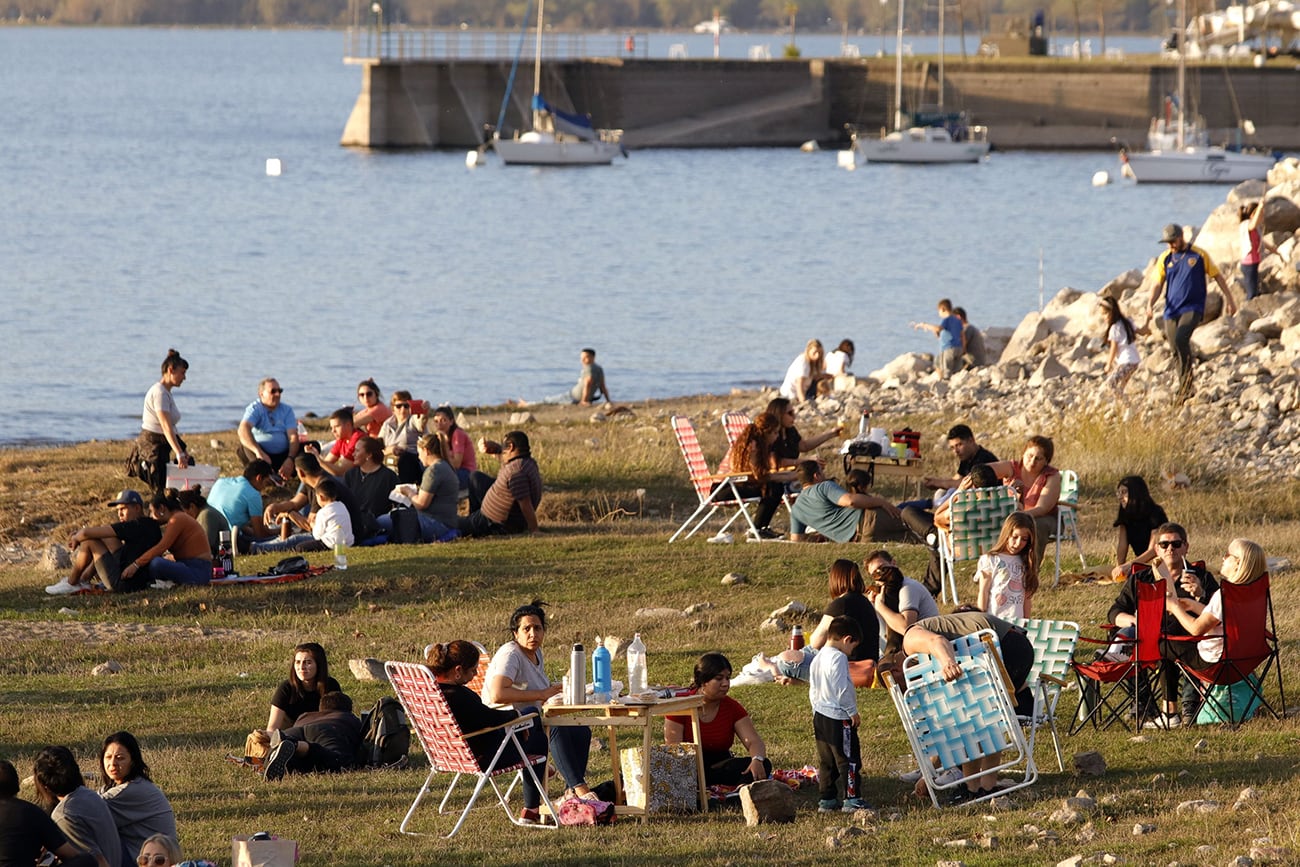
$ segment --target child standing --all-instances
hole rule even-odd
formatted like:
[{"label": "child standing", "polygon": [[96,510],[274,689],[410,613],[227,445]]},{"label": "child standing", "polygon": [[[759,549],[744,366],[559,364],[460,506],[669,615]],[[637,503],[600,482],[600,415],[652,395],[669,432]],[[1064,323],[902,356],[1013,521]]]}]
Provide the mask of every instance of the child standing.
[{"label": "child standing", "polygon": [[325,478],[318,483],[315,489],[316,500],[320,506],[312,522],[312,535],[329,550],[341,543],[349,547],[354,544],[354,539],[350,516],[344,504],[339,501],[340,494],[339,483],[330,478]]},{"label": "child standing", "polygon": [[1031,616],[1031,600],[1038,587],[1038,565],[1035,558],[1036,542],[1036,527],[1034,518],[1025,512],[1014,512],[1005,520],[997,542],[989,552],[980,556],[974,578],[979,583],[978,606],[980,610],[1003,619],[1025,618]]},{"label": "child standing", "polygon": [[1136,332],[1132,322],[1121,312],[1117,299],[1106,297],[1101,300],[1102,308],[1106,318],[1107,334],[1110,349],[1104,372],[1108,375],[1107,384],[1119,397],[1123,397],[1127,383],[1140,364],[1140,357],[1136,345]]},{"label": "child standing", "polygon": [[809,697],[813,712],[813,724],[819,763],[820,812],[852,811],[871,808],[860,796],[859,782],[860,748],[857,730],[860,720],[857,709],[855,688],[850,678],[848,657],[862,640],[861,630],[856,621],[846,616],[837,616],[830,621],[826,645],[811,659]]}]

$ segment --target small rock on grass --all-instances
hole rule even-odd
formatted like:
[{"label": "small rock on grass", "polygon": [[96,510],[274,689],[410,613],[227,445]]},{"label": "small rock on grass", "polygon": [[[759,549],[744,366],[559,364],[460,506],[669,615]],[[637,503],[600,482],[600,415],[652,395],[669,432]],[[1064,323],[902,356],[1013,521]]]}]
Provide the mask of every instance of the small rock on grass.
[{"label": "small rock on grass", "polygon": [[1190,813],[1199,814],[1206,814],[1213,813],[1219,810],[1221,806],[1219,802],[1205,799],[1197,799],[1182,802],[1177,805],[1176,810],[1176,814],[1186,814]]},{"label": "small rock on grass", "polygon": [[1073,765],[1077,773],[1088,776],[1100,776],[1106,773],[1107,765],[1101,753],[1096,751],[1077,752],[1073,757]]},{"label": "small rock on grass", "polygon": [[721,579],[722,586],[735,586],[744,585],[749,583],[748,577],[742,573],[732,572],[727,574]]},{"label": "small rock on grass", "polygon": [[1295,855],[1291,849],[1285,847],[1268,845],[1270,846],[1252,846],[1249,853],[1249,857],[1255,864],[1296,864]]},{"label": "small rock on grass", "polygon": [[92,676],[97,676],[110,675],[120,673],[123,669],[122,665],[115,660],[110,660],[95,666],[91,672]]},{"label": "small rock on grass", "polygon": [[1084,855],[1075,855],[1062,860],[1057,863],[1056,867],[1080,867],[1084,861]]},{"label": "small rock on grass", "polygon": [[1133,836],[1142,836],[1154,832],[1157,826],[1154,824],[1150,824],[1136,823],[1133,828],[1132,832]]},{"label": "small rock on grass", "polygon": [[387,682],[388,678],[382,661],[374,658],[366,658],[362,659],[348,659],[349,668],[355,679],[359,681],[376,681]]}]

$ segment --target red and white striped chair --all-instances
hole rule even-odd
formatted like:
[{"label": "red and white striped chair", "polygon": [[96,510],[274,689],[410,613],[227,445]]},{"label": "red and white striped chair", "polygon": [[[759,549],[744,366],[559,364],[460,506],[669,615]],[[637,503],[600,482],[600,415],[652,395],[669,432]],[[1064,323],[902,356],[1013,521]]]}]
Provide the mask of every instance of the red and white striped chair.
[{"label": "red and white striped chair", "polygon": [[748,504],[760,502],[760,497],[743,497],[736,486],[736,481],[748,478],[748,473],[726,474],[712,474],[704,457],[692,421],[686,416],[672,416],[671,423],[700,504],[670,539],[670,544],[686,533],[685,538],[690,538],[721,508],[735,508],[734,512],[718,533],[723,533],[739,518],[744,517],[751,538],[759,539],[759,533],[748,511]]},{"label": "red and white striped chair", "polygon": [[[461,774],[472,774],[478,779],[475,788],[452,830],[445,837],[450,838],[459,831],[485,784],[490,783],[499,802],[512,823],[526,827],[556,827],[526,824],[515,818],[506,799],[509,790],[503,793],[494,779],[503,774],[528,773],[541,793],[545,808],[553,816],[555,812],[534,767],[546,761],[546,755],[527,755],[517,734],[536,723],[536,714],[528,714],[501,725],[470,732],[462,732],[430,670],[424,664],[390,661],[385,663],[385,670],[430,765],[430,772],[399,827],[400,833],[423,836],[406,830],[413,814],[427,792],[436,773],[455,773],[437,812],[442,813]],[[483,766],[468,745],[468,738],[500,730],[506,733],[490,762]],[[514,745],[518,756],[526,756],[528,761],[502,765],[502,756],[508,745]]]}]

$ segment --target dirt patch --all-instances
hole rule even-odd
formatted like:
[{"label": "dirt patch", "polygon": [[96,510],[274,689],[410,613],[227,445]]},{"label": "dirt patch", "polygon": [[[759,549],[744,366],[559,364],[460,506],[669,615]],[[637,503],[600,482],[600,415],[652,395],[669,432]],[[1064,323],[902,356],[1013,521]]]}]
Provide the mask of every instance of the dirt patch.
[{"label": "dirt patch", "polygon": [[65,642],[76,642],[92,645],[138,640],[152,640],[161,636],[167,637],[222,641],[252,641],[264,639],[273,633],[263,630],[257,630],[135,623],[44,621],[0,621],[0,645],[18,641],[48,641],[52,639]]}]

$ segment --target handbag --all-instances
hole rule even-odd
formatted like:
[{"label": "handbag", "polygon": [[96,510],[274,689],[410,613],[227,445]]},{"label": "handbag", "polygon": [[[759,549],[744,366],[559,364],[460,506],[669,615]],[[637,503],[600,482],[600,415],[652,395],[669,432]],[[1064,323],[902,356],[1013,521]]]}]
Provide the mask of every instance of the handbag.
[{"label": "handbag", "polygon": [[645,808],[648,813],[665,812],[697,812],[699,805],[699,794],[695,745],[684,743],[675,745],[652,745],[650,756],[650,792],[647,800],[642,747],[636,747],[620,751],[620,758],[626,802],[630,806]]},{"label": "handbag", "polygon": [[389,513],[392,523],[392,531],[388,542],[394,544],[418,544],[422,542],[422,536],[419,518],[417,510],[410,507],[395,507]]},{"label": "handbag", "polygon": [[[1256,692],[1260,687],[1259,679],[1252,673],[1245,679],[1229,685],[1217,684],[1209,688],[1206,699],[1197,714],[1196,723],[1200,725],[1223,723],[1238,723],[1250,720],[1254,715],[1259,705],[1259,698]],[[1230,711],[1232,719],[1228,718]]]},{"label": "handbag", "polygon": [[298,848],[295,841],[279,837],[263,832],[251,835],[236,835],[232,841],[232,867],[295,867],[298,861]]},{"label": "handbag", "polygon": [[270,751],[269,738],[260,731],[254,731],[247,736],[245,745],[244,756],[248,763],[260,769],[260,768]]},{"label": "handbag", "polygon": [[564,801],[556,808],[559,824],[568,826],[583,825],[607,825],[612,823],[615,815],[614,803],[590,798],[585,799],[576,796]]}]

